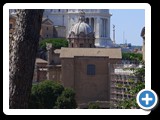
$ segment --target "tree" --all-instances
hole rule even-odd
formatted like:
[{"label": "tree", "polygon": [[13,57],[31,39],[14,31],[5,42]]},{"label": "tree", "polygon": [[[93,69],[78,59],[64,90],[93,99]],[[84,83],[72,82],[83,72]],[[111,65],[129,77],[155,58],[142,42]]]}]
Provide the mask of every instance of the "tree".
[{"label": "tree", "polygon": [[15,31],[11,37],[10,38],[10,51],[9,49],[10,54],[9,58],[10,60],[9,65],[10,63],[9,72],[10,70],[9,81],[9,105],[10,109],[23,109],[28,107],[28,102],[31,90],[32,84],[32,79],[34,70],[35,60],[38,45],[39,41],[39,36],[41,25],[42,18],[44,9],[34,9],[36,10],[28,9],[18,9],[17,12],[16,22]]},{"label": "tree", "polygon": [[77,107],[77,104],[75,98],[75,94],[74,90],[70,88],[66,88],[58,98],[56,104],[55,108],[64,109],[73,109]]},{"label": "tree", "polygon": [[141,62],[142,60],[142,54],[140,53],[133,53],[123,52],[122,55],[122,59],[125,60],[129,60],[137,62]]},{"label": "tree", "polygon": [[46,80],[44,81],[39,83],[35,85],[33,85],[32,89],[31,96],[29,104],[29,108],[34,109],[52,109],[56,102],[58,97],[61,95],[64,90],[64,87],[59,83],[54,82],[50,80]]},{"label": "tree", "polygon": [[73,89],[69,88],[64,89],[64,88],[60,83],[54,82],[50,80],[46,80],[37,84],[33,85],[32,89],[31,96],[29,104],[29,108],[32,109],[51,109],[55,108],[64,109],[72,109],[77,107],[76,101],[75,98],[75,93]]},{"label": "tree", "polygon": [[48,38],[50,39],[45,39],[40,41],[39,44],[38,52],[37,53],[37,57],[42,58],[42,59],[47,60],[47,56],[46,43],[52,43],[53,48],[56,49],[60,49],[62,47],[68,47],[68,41],[64,38]]},{"label": "tree", "polygon": [[46,43],[52,43],[53,48],[56,49],[60,49],[62,47],[68,47],[68,41],[64,38],[49,38],[51,39],[46,39],[42,40],[39,42],[39,46],[38,50],[37,57],[41,58],[45,60],[47,60],[47,56]]},{"label": "tree", "polygon": [[68,41],[66,39],[62,38],[52,38],[50,39],[45,39],[41,41],[40,42],[40,47],[41,49],[45,49],[46,51],[46,43],[52,43],[52,45],[54,48],[55,49],[60,49],[62,47],[68,47]]}]

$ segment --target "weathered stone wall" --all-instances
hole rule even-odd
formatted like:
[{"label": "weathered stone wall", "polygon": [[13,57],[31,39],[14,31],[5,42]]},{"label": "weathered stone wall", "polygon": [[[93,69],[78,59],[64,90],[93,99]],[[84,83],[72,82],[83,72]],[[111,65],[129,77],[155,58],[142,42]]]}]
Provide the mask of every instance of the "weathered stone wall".
[{"label": "weathered stone wall", "polygon": [[[109,81],[108,64],[108,58],[106,57],[76,57],[75,60],[75,84],[76,98],[78,103],[82,103],[92,101],[98,101],[96,100],[104,101],[102,100],[106,101],[109,100]],[[96,69],[95,70],[95,75],[87,75],[87,65],[90,64],[94,64]]]},{"label": "weathered stone wall", "polygon": [[[109,71],[108,64],[109,60],[108,57],[76,57],[73,59],[62,59],[62,82],[65,87],[70,87],[74,89],[76,93],[76,99],[78,103],[86,103],[90,101],[98,101],[96,100],[105,101],[109,101],[110,93]],[[90,64],[94,64],[96,67],[96,71],[95,75],[87,75],[87,65]]]},{"label": "weathered stone wall", "polygon": [[65,87],[70,87],[74,89],[75,89],[75,85],[74,81],[75,83],[74,79],[75,81],[74,76],[75,78],[74,74],[75,71],[74,68],[75,63],[74,65],[74,59],[73,58],[69,58],[65,59],[63,58],[61,59],[62,69],[62,83],[64,86]]},{"label": "weathered stone wall", "polygon": [[51,25],[47,25],[43,24],[42,23],[41,28],[40,34],[42,39],[51,38],[53,38],[53,26]]},{"label": "weathered stone wall", "polygon": [[54,65],[50,65],[46,67],[48,67],[47,75],[47,79],[49,80],[58,81],[56,82],[61,82],[61,66]]}]

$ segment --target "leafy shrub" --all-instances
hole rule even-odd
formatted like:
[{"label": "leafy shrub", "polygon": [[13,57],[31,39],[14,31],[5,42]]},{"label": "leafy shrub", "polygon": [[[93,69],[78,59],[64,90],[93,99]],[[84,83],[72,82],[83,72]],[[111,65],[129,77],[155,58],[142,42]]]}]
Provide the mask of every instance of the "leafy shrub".
[{"label": "leafy shrub", "polygon": [[75,94],[74,90],[70,88],[66,88],[58,98],[56,104],[56,108],[64,109],[68,108],[66,109],[73,109],[77,107],[76,101],[75,98]]},{"label": "leafy shrub", "polygon": [[140,53],[129,53],[123,52],[122,55],[122,59],[125,60],[137,61],[138,62],[142,61],[142,54]]},{"label": "leafy shrub", "polygon": [[61,84],[54,82],[50,80],[46,80],[37,84],[34,84],[32,87],[31,95],[29,103],[29,108],[32,109],[50,109],[54,108],[71,109],[78,107],[77,106],[75,98],[75,93],[73,89],[68,88],[64,89],[64,88]]},{"label": "leafy shrub", "polygon": [[89,109],[100,109],[100,107],[98,103],[89,103],[88,108]]},{"label": "leafy shrub", "polygon": [[56,83],[50,80],[45,80],[47,81],[44,81],[38,84],[34,85],[33,85],[32,89],[31,96],[29,104],[29,108],[36,109],[50,109],[54,107],[52,106],[54,106],[57,99],[61,94],[64,89],[64,87],[58,83]]}]

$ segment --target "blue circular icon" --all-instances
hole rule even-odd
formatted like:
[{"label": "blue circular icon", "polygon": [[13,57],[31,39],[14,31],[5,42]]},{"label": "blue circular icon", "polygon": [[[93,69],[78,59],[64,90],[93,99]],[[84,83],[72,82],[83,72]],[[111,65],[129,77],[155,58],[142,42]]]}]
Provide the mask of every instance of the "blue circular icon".
[{"label": "blue circular icon", "polygon": [[157,103],[158,100],[157,95],[153,90],[148,90],[144,89],[140,91],[137,95],[137,102],[138,104],[142,109],[149,110],[153,108],[154,108]]}]

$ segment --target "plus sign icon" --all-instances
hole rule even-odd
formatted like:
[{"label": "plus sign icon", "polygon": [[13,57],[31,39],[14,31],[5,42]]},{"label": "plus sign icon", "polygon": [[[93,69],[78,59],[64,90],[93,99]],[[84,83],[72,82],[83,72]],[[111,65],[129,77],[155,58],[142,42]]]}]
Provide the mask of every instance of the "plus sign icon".
[{"label": "plus sign icon", "polygon": [[153,109],[156,105],[158,101],[158,99],[157,94],[152,90],[151,90],[144,89],[140,91],[137,95],[137,102],[140,107],[145,110],[149,110]]}]

